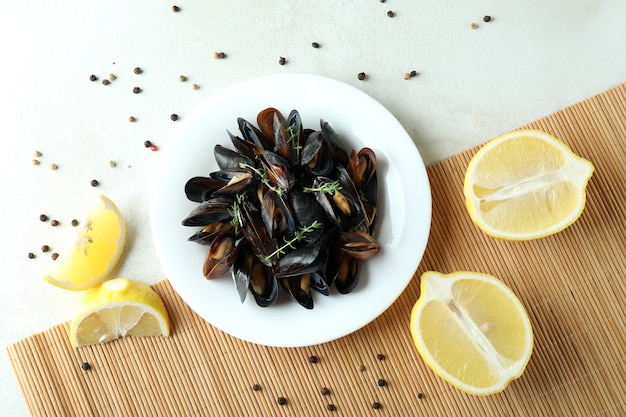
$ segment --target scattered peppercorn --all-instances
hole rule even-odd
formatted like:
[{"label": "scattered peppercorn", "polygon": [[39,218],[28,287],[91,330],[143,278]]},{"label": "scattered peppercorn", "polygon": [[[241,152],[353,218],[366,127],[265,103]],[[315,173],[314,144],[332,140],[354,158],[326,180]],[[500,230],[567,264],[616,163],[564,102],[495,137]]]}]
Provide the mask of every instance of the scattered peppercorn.
[{"label": "scattered peppercorn", "polygon": [[215,59],[222,59],[226,58],[226,54],[223,52],[219,52],[215,51],[217,52],[213,52],[212,57]]},{"label": "scattered peppercorn", "polygon": [[89,363],[85,362],[84,361],[81,365],[81,368],[86,371],[91,369],[91,367]]},{"label": "scattered peppercorn", "polygon": [[261,388],[259,384],[253,384],[252,386],[252,390],[255,391],[260,391]]},{"label": "scattered peppercorn", "polygon": [[381,3],[384,3],[386,1],[384,0],[380,0]]},{"label": "scattered peppercorn", "polygon": [[108,85],[110,84],[110,80],[108,79],[103,79],[102,82],[103,85]]},{"label": "scattered peppercorn", "polygon": [[134,87],[132,91],[134,94],[138,94],[143,90],[139,87]]},{"label": "scattered peppercorn", "polygon": [[136,121],[136,118],[133,116],[129,116],[128,120],[132,123]]},{"label": "scattered peppercorn", "polygon": [[71,224],[74,228],[75,227],[79,225],[79,221],[76,219],[72,219]]},{"label": "scattered peppercorn", "polygon": [[280,65],[285,65],[286,61],[286,58],[282,57],[280,57],[279,62]]},{"label": "scattered peppercorn", "polygon": [[385,386],[386,385],[386,381],[383,379],[379,379],[377,382],[378,386],[381,387]]},{"label": "scattered peppercorn", "polygon": [[34,154],[35,157],[41,157],[42,155],[43,154],[39,151],[35,151]]},{"label": "scattered peppercorn", "polygon": [[280,405],[286,405],[287,403],[287,402],[286,398],[281,396],[277,399],[277,403]]},{"label": "scattered peppercorn", "polygon": [[418,393],[417,397],[419,398],[417,399],[422,399],[424,398],[424,394],[422,393]]},{"label": "scattered peppercorn", "polygon": [[358,81],[359,80],[364,80],[366,78],[366,74],[363,72],[361,72],[357,74]]},{"label": "scattered peppercorn", "polygon": [[51,224],[51,226],[55,227],[59,225],[59,221],[55,219],[53,219],[50,224]]},{"label": "scattered peppercorn", "polygon": [[182,82],[186,82],[188,79],[188,77],[184,75],[180,75],[179,77],[179,81]]},{"label": "scattered peppercorn", "polygon": [[313,42],[312,45],[312,47],[317,49],[318,47],[319,49],[320,45],[318,42]]},{"label": "scattered peppercorn", "polygon": [[180,11],[180,7],[175,5],[173,6],[172,7],[172,11],[175,13]]},{"label": "scattered peppercorn", "polygon": [[133,70],[134,73],[137,74],[141,74],[143,72],[142,68],[138,67],[135,67]]},{"label": "scattered peppercorn", "polygon": [[152,146],[152,144],[150,140],[146,140],[145,142],[144,140],[144,147],[148,148]]},{"label": "scattered peppercorn", "polygon": [[35,159],[33,159],[32,162],[32,164],[36,166],[40,164],[39,160]]},{"label": "scattered peppercorn", "polygon": [[372,407],[374,409],[380,409],[382,407],[380,403],[378,402],[373,402]]},{"label": "scattered peppercorn", "polygon": [[320,394],[326,396],[324,395],[328,395],[330,394],[330,390],[328,388],[324,387],[320,390]]},{"label": "scattered peppercorn", "polygon": [[153,151],[154,152],[158,150],[158,147],[156,145],[152,145],[150,148],[152,152]]},{"label": "scattered peppercorn", "polygon": [[192,83],[192,89],[194,90],[198,90],[200,88],[198,84],[194,83],[193,85]]},{"label": "scattered peppercorn", "polygon": [[45,253],[49,251],[50,249],[48,245],[44,245],[41,247],[41,251]]},{"label": "scattered peppercorn", "polygon": [[336,407],[332,404],[328,404],[326,407],[328,411],[335,411]]},{"label": "scattered peppercorn", "polygon": [[92,187],[96,187],[100,184],[99,183],[96,179],[92,179],[90,182],[90,184]]},{"label": "scattered peppercorn", "polygon": [[98,79],[98,77],[96,75],[92,74],[91,74],[89,78],[91,82],[92,81],[93,83],[93,81],[97,81]]},{"label": "scattered peppercorn", "polygon": [[475,29],[479,26],[475,23],[471,23],[470,25],[470,29]]},{"label": "scattered peppercorn", "polygon": [[59,254],[57,253],[53,253],[51,256],[52,260],[54,261],[58,258]]},{"label": "scattered peppercorn", "polygon": [[312,354],[309,358],[309,363],[310,363],[314,364],[318,362],[318,360],[317,356],[313,355]]},{"label": "scattered peppercorn", "polygon": [[40,221],[45,222],[49,219],[47,215],[45,214],[41,214],[39,217]]},{"label": "scattered peppercorn", "polygon": [[403,79],[407,80],[411,78],[410,74],[408,72],[404,72],[406,73],[403,73]]},{"label": "scattered peppercorn", "polygon": [[392,17],[394,17],[394,12],[390,10],[388,11],[387,12],[387,16],[391,18]]},{"label": "scattered peppercorn", "polygon": [[108,79],[111,81],[115,80],[116,79],[116,75],[111,73],[111,74],[108,75]]},{"label": "scattered peppercorn", "polygon": [[116,165],[117,165],[115,161],[110,160],[108,163],[108,166],[111,167],[116,167]]},{"label": "scattered peppercorn", "polygon": [[413,69],[410,73],[410,76],[413,77],[417,76],[418,74],[418,72],[414,70]]},{"label": "scattered peppercorn", "polygon": [[379,353],[378,355],[377,353],[377,359],[382,361],[383,359],[384,361],[385,357],[383,354]]},{"label": "scattered peppercorn", "polygon": [[36,257],[34,253],[30,252],[28,254],[28,258],[30,259],[34,259]]},{"label": "scattered peppercorn", "polygon": [[361,364],[356,368],[361,372],[365,371],[366,367],[362,364]]},{"label": "scattered peppercorn", "polygon": [[483,18],[483,21],[486,22],[490,22],[491,20],[491,16],[487,15],[486,14]]},{"label": "scattered peppercorn", "polygon": [[52,170],[56,170],[58,169],[58,165],[54,163],[51,163],[49,166],[50,169]]},{"label": "scattered peppercorn", "polygon": [[180,117],[176,114],[172,114],[171,113],[170,118],[173,121],[177,121],[179,118]]}]

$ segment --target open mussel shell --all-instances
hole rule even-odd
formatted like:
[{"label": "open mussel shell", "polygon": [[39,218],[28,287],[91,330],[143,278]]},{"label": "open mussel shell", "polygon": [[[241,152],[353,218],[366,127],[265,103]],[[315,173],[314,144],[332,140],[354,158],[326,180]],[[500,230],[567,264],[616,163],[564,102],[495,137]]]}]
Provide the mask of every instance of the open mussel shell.
[{"label": "open mussel shell", "polygon": [[350,293],[358,284],[360,277],[360,264],[359,260],[341,251],[337,251],[328,263],[327,274],[333,277],[333,282],[339,293],[344,294]]},{"label": "open mussel shell", "polygon": [[286,254],[277,261],[274,267],[274,274],[279,278],[312,273],[317,271],[326,263],[327,257],[327,252],[321,248],[320,240],[314,243],[294,249]]},{"label": "open mussel shell", "polygon": [[264,148],[250,141],[233,134],[231,132],[227,131],[233,145],[237,151],[249,158],[254,159],[263,152]]},{"label": "open mussel shell", "polygon": [[261,148],[270,150],[274,148],[272,140],[265,135],[262,131],[242,117],[239,117],[237,120],[240,131],[244,139],[248,141],[253,143]]},{"label": "open mussel shell", "polygon": [[271,268],[259,262],[255,262],[250,273],[249,287],[257,304],[262,307],[267,307],[275,303],[278,297],[278,283],[272,272]]},{"label": "open mussel shell", "polygon": [[264,223],[272,238],[277,241],[288,241],[292,239],[296,231],[296,224],[294,214],[290,205],[285,200],[286,196],[284,197],[270,190],[266,190],[262,197],[261,214]]},{"label": "open mussel shell", "polygon": [[366,147],[361,149],[358,153],[353,150],[350,155],[347,171],[357,191],[360,198],[370,234],[374,232],[377,218],[378,194],[377,167],[377,161],[375,152],[371,149]]},{"label": "open mussel shell", "polygon": [[302,150],[300,160],[300,164],[305,167],[313,177],[322,176],[329,176],[333,171],[335,165],[329,145],[324,139],[323,135],[319,131],[315,131],[308,136]]},{"label": "open mussel shell", "polygon": [[225,275],[229,271],[237,256],[236,245],[235,246],[236,241],[234,231],[222,233],[216,237],[214,239],[208,247],[203,266],[203,274],[207,279],[211,279]]},{"label": "open mussel shell", "polygon": [[286,278],[279,278],[278,280],[279,284],[287,293],[291,298],[307,309],[313,309],[314,305],[311,290],[311,275],[307,273],[308,274],[304,274]]},{"label": "open mussel shell", "polygon": [[184,186],[184,191],[188,199],[191,201],[200,203],[210,198],[213,193],[224,186],[224,183],[213,178],[201,176],[197,176],[189,179]]},{"label": "open mussel shell", "polygon": [[228,168],[210,173],[211,178],[215,179],[223,184],[223,186],[213,192],[213,195],[235,195],[239,193],[243,193],[248,187],[253,185],[256,181],[253,173],[251,170],[243,168]]},{"label": "open mussel shell", "polygon": [[276,153],[269,151],[263,151],[259,158],[261,163],[270,182],[277,187],[286,191],[290,190],[296,182],[292,167],[287,159]]},{"label": "open mussel shell", "polygon": [[377,255],[380,251],[380,246],[378,243],[369,233],[360,231],[352,231],[339,234],[336,244],[339,249],[350,256],[359,260],[367,260]]},{"label": "open mussel shell", "polygon": [[254,166],[254,160],[244,154],[233,150],[219,144],[214,146],[214,155],[216,162],[218,166],[221,170],[231,168],[241,168],[242,165],[249,166]]},{"label": "open mussel shell", "polygon": [[263,221],[259,206],[255,204],[250,200],[246,200],[241,203],[239,213],[239,222],[244,236],[250,244],[255,254],[261,262],[268,266],[273,266],[270,256],[276,252],[277,248],[276,242],[271,236]]},{"label": "open mussel shell", "polygon": [[192,241],[202,245],[208,245],[212,242],[214,238],[220,234],[225,232],[234,230],[234,226],[230,222],[216,221],[203,227],[188,238],[189,241]]},{"label": "open mussel shell", "polygon": [[231,210],[234,202],[234,198],[230,196],[214,196],[203,202],[193,209],[187,217],[182,221],[182,225],[187,226],[205,226],[217,221],[222,221],[233,218]]},{"label": "open mussel shell", "polygon": [[328,144],[330,148],[332,155],[333,159],[339,164],[346,166],[348,161],[348,154],[342,146],[340,142],[339,136],[329,123],[321,119],[320,122],[321,132],[325,140]]}]

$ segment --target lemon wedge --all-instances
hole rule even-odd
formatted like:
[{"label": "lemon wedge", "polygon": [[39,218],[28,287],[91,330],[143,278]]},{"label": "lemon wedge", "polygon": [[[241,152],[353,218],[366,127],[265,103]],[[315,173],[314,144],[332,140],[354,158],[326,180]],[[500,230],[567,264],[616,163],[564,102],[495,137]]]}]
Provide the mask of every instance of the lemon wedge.
[{"label": "lemon wedge", "polygon": [[116,278],[104,282],[100,286],[89,289],[79,304],[76,314],[70,323],[70,339],[72,346],[76,347],[107,342],[126,336],[144,337],[149,336],[168,336],[170,332],[170,324],[168,314],[164,304],[160,296],[146,284],[124,278]]},{"label": "lemon wedge", "polygon": [[421,276],[421,293],[411,312],[410,326],[413,339],[419,353],[425,362],[437,375],[463,391],[476,395],[488,395],[502,391],[512,380],[522,375],[529,360],[533,349],[533,333],[529,318],[522,304],[509,287],[493,276],[475,272],[461,271],[446,275],[429,270]]},{"label": "lemon wedge", "polygon": [[117,263],[123,251],[126,238],[126,228],[124,218],[116,205],[104,195],[100,195],[96,203],[90,210],[87,216],[81,221],[75,242],[72,247],[62,253],[54,270],[44,277],[46,281],[54,285],[65,289],[78,291],[87,289],[99,284],[107,278]]},{"label": "lemon wedge", "polygon": [[567,145],[547,133],[536,130],[518,130],[507,133],[488,142],[473,156],[467,168],[464,183],[464,192],[467,209],[473,222],[489,236],[510,240],[529,240],[544,237],[561,231],[576,221],[585,207],[587,184],[595,169],[591,162],[574,154]]}]

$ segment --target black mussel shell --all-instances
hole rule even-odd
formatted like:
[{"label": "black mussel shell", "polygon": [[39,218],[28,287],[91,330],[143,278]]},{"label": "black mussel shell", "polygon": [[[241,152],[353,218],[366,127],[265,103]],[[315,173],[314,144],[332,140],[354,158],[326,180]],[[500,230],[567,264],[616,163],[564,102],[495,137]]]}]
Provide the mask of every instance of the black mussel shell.
[{"label": "black mussel shell", "polygon": [[216,160],[218,166],[221,170],[225,169],[234,168],[241,168],[242,165],[247,166],[254,166],[254,160],[247,156],[242,153],[235,151],[224,146],[217,144],[214,148],[214,156]]},{"label": "black mussel shell", "polygon": [[313,309],[314,305],[311,290],[311,277],[309,273],[286,278],[279,278],[278,280],[281,287],[288,293],[291,298],[307,309]]},{"label": "black mussel shell", "polygon": [[237,120],[240,131],[244,139],[264,149],[270,150],[273,149],[273,143],[262,131],[252,124],[243,118],[239,117]]},{"label": "black mussel shell", "polygon": [[235,200],[230,196],[214,196],[201,203],[195,208],[191,212],[182,222],[182,225],[187,226],[205,226],[217,221],[231,220],[232,216],[232,207]]},{"label": "black mussel shell", "polygon": [[188,199],[191,201],[200,203],[210,198],[213,193],[224,186],[224,183],[215,179],[210,177],[197,176],[189,179],[185,184],[184,191]]}]

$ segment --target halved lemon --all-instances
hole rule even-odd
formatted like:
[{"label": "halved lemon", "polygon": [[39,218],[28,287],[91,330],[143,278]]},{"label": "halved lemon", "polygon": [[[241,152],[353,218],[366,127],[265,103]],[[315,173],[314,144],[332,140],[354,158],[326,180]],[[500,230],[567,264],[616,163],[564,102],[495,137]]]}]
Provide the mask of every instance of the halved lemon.
[{"label": "halved lemon", "polygon": [[531,240],[559,232],[577,220],[585,207],[587,184],[595,169],[591,162],[574,154],[567,145],[547,133],[536,130],[518,130],[507,133],[488,142],[472,158],[468,166],[464,181],[464,192],[467,209],[473,222],[489,236],[510,240]]},{"label": "halved lemon", "polygon": [[168,314],[163,302],[159,295],[146,284],[124,278],[116,278],[106,281],[101,285],[88,290],[79,305],[76,314],[70,323],[70,342],[75,347],[108,342],[124,336],[134,336],[138,337],[153,336],[168,336],[170,332],[170,324]]},{"label": "halved lemon", "polygon": [[100,195],[96,203],[90,210],[87,216],[81,221],[75,242],[72,247],[61,253],[54,270],[44,277],[51,284],[69,290],[84,290],[99,284],[106,279],[113,270],[122,254],[126,239],[126,228],[124,218],[117,206],[106,196]]},{"label": "halved lemon", "polygon": [[412,310],[410,325],[414,343],[426,364],[438,375],[461,390],[474,395],[486,395],[500,392],[514,379],[522,375],[529,360],[533,349],[533,333],[529,318],[523,305],[509,287],[493,276],[477,272],[461,271],[446,275],[429,270],[421,276],[421,295]]}]

